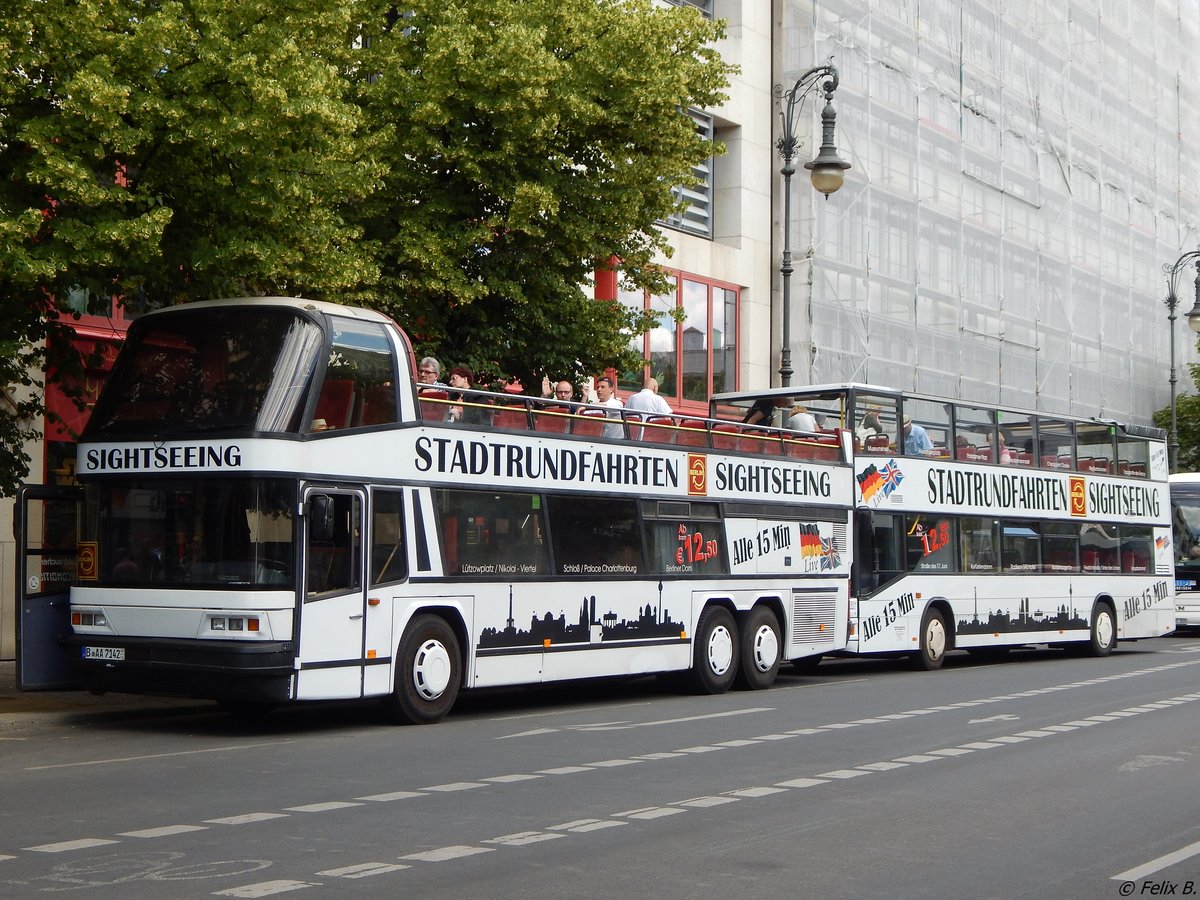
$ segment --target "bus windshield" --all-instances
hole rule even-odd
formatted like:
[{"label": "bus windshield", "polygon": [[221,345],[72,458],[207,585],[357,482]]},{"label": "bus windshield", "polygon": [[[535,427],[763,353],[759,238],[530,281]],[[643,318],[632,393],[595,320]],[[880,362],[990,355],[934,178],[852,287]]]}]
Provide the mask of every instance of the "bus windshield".
[{"label": "bus windshield", "polygon": [[1173,485],[1171,494],[1174,549],[1177,570],[1182,569],[1190,570],[1194,573],[1200,573],[1200,484],[1196,484],[1192,491],[1185,490],[1177,485]]},{"label": "bus windshield", "polygon": [[192,433],[232,430],[275,432],[298,430],[309,384],[320,357],[325,335],[317,322],[290,308],[246,306],[237,308],[183,310],[169,316],[150,316],[136,322],[84,433],[90,438],[141,435],[185,436]]},{"label": "bus windshield", "polygon": [[163,586],[210,588],[288,588],[294,584],[293,513],[296,507],[296,481],[287,479],[259,478],[200,478],[147,481],[105,480],[87,485],[83,538],[97,549],[96,586]]}]

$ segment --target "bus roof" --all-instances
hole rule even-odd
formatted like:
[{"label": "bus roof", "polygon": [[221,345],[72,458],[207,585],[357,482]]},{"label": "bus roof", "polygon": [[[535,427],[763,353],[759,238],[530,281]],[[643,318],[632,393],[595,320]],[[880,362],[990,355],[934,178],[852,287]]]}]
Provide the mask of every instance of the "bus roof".
[{"label": "bus roof", "polygon": [[218,309],[224,307],[287,307],[306,312],[319,312],[324,314],[341,316],[380,323],[396,325],[388,315],[364,308],[347,306],[325,301],[311,300],[301,298],[272,296],[270,297],[247,297],[197,301],[160,308],[149,312],[140,317],[144,319],[153,316],[169,314],[183,310],[202,309]]}]

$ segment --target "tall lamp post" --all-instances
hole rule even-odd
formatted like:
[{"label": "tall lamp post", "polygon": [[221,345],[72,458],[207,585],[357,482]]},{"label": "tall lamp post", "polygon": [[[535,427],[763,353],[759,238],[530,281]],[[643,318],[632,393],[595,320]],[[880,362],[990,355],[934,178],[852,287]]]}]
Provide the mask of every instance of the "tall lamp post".
[{"label": "tall lamp post", "polygon": [[781,133],[776,145],[784,164],[780,171],[784,178],[783,194],[784,200],[782,256],[780,269],[782,298],[782,344],[779,373],[781,386],[789,386],[792,374],[790,340],[790,281],[793,270],[792,265],[790,235],[791,202],[790,181],[796,170],[794,159],[799,143],[796,133],[797,116],[807,98],[819,85],[825,96],[825,105],[822,114],[822,142],[817,157],[806,163],[813,187],[827,197],[841,187],[844,181],[844,171],[851,165],[839,157],[835,142],[836,113],[832,104],[832,96],[839,84],[838,70],[832,63],[812,68],[800,76],[789,90],[784,90],[781,84],[775,86],[774,93],[780,104]]},{"label": "tall lamp post", "polygon": [[1163,270],[1168,275],[1168,295],[1165,301],[1170,329],[1170,424],[1168,450],[1169,456],[1169,469],[1173,474],[1177,468],[1179,446],[1177,418],[1176,385],[1176,337],[1175,333],[1176,313],[1178,305],[1177,287],[1180,275],[1185,267],[1193,261],[1197,261],[1197,274],[1195,284],[1195,299],[1193,307],[1186,315],[1190,329],[1194,332],[1200,332],[1200,249],[1182,254],[1173,264],[1164,265]]}]

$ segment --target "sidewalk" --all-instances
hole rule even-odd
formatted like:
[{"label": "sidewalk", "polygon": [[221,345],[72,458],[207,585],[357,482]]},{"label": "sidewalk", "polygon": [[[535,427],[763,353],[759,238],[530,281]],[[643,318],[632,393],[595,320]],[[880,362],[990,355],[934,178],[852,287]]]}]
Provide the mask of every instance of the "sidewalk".
[{"label": "sidewalk", "polygon": [[16,684],[16,662],[12,660],[0,660],[0,729],[19,722],[46,721],[56,717],[62,718],[82,714],[107,714],[203,705],[205,701],[165,697],[152,697],[115,693],[96,696],[86,691],[20,691]]}]

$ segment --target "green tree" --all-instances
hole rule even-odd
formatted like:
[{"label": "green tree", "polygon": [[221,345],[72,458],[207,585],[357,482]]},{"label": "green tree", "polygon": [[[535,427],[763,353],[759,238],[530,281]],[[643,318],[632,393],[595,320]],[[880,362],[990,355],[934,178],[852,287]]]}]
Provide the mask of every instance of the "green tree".
[{"label": "green tree", "polygon": [[646,0],[410,0],[402,15],[380,0],[6,0],[0,48],[0,301],[8,332],[0,337],[0,385],[30,384],[33,400],[0,404],[0,492],[9,493],[28,470],[21,446],[41,405],[30,372],[78,370],[63,334],[63,317],[80,312],[106,312],[114,296],[135,310],[219,296],[281,294],[354,302],[388,311],[413,332],[420,349],[495,374],[569,373],[630,364],[629,338],[649,325],[617,303],[592,303],[581,287],[595,268],[618,258],[629,285],[663,286],[649,260],[666,246],[653,224],[674,209],[670,193],[711,150],[696,134],[684,111],[718,103],[729,72],[710,46],[722,29],[689,9],[659,9]]},{"label": "green tree", "polygon": [[693,166],[713,152],[687,115],[687,108],[719,104],[729,71],[712,46],[723,30],[691,9],[659,7],[647,0],[412,0],[405,16],[388,23],[385,1],[365,21],[381,23],[369,33],[359,97],[387,170],[383,187],[360,208],[358,221],[380,249],[381,280],[365,302],[393,313],[420,345],[451,364],[466,362],[485,372],[522,376],[528,386],[534,373],[562,377],[635,364],[629,341],[653,323],[618,304],[595,303],[584,288],[592,272],[618,258],[626,285],[664,290],[665,278],[650,260],[668,246],[654,224],[677,208],[669,188],[692,179]]},{"label": "green tree", "polygon": [[[1178,472],[1200,472],[1200,394],[1180,393],[1176,399],[1176,413],[1179,447],[1176,468]],[[1168,432],[1168,442],[1170,438],[1170,406],[1155,412],[1153,418],[1154,423]],[[1200,365],[1190,363],[1187,367],[1194,386],[1200,391]]]}]

